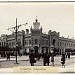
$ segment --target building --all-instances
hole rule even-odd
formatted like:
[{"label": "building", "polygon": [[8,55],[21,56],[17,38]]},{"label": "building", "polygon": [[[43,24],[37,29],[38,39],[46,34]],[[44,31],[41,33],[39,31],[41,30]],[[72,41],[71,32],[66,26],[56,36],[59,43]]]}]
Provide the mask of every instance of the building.
[{"label": "building", "polygon": [[[4,47],[8,48],[8,47],[12,49],[13,52],[15,52],[16,44],[18,47],[18,54],[23,47],[23,45],[24,41],[23,43],[25,32],[23,29],[22,31],[18,31],[17,36],[17,44],[16,41],[15,36],[16,38],[15,32],[11,33],[13,34],[8,35],[4,34],[6,35],[3,34],[1,35],[0,40],[0,48],[3,48],[1,47],[6,48]],[[1,51],[2,51],[2,50],[1,49]]]},{"label": "building", "polygon": [[[40,21],[39,23],[37,18],[36,18],[34,23],[33,21],[33,28],[31,25],[30,32],[29,34],[29,29],[26,29],[26,33],[24,30],[20,31],[18,31],[18,36],[17,34],[18,40],[17,44],[20,50],[22,48],[24,52],[28,52],[26,53],[30,52],[30,51],[32,47],[35,51],[36,52],[44,52],[45,50],[50,51],[51,46],[53,45],[56,50],[59,50],[57,51],[61,54],[64,50],[65,52],[65,49],[73,49],[71,50],[75,49],[75,40],[73,39],[66,38],[62,37],[60,37],[60,33],[55,31],[49,30],[48,34],[43,33],[42,31],[42,27],[40,27]],[[15,36],[15,32],[9,35],[1,35],[0,40],[0,46],[9,46],[10,48],[14,48],[16,45]]]},{"label": "building", "polygon": [[62,37],[59,37],[59,51],[62,52],[67,49],[74,50],[75,48],[75,40],[73,39],[66,38]]},{"label": "building", "polygon": [[33,21],[33,29],[32,27],[30,28],[31,32],[29,35],[29,30],[26,31],[25,40],[25,45],[24,46],[26,50],[26,52],[29,52],[30,48],[35,48],[33,49],[37,51],[34,52],[44,52],[44,50],[50,50],[50,48],[53,44],[54,48],[55,48],[59,51],[60,55],[63,51],[64,52],[65,49],[73,49],[71,50],[75,49],[75,40],[67,38],[61,37],[60,38],[60,33],[58,32],[49,30],[48,34],[46,34],[42,33],[42,27],[40,27],[40,21],[39,23],[37,19],[36,18],[34,23]]},{"label": "building", "polygon": [[29,35],[29,31],[30,30],[26,31],[25,40],[25,46],[24,46],[26,50],[26,52],[30,52],[28,51],[32,48],[34,48],[35,52],[43,52],[45,50],[43,49],[48,49],[49,45],[48,47],[49,43],[49,40],[48,42],[49,38],[47,34],[43,34],[42,31],[42,27],[38,27],[40,26],[40,22],[38,22],[37,18],[34,23],[33,21],[33,29],[32,27],[30,28],[31,32]]}]

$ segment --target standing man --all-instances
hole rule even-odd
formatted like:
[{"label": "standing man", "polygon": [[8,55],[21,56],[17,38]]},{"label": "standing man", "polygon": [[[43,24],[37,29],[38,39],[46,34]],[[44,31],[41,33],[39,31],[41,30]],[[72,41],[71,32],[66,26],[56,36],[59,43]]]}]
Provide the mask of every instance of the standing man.
[{"label": "standing man", "polygon": [[51,56],[51,60],[53,67],[54,65],[54,53],[52,53]]},{"label": "standing man", "polygon": [[62,68],[64,66],[65,68],[65,53],[62,53],[61,60]]},{"label": "standing man", "polygon": [[70,51],[68,54],[68,58],[70,59]]},{"label": "standing man", "polygon": [[66,59],[68,54],[66,51]]},{"label": "standing man", "polygon": [[54,65],[54,48],[52,46],[51,51],[51,60],[53,67]]},{"label": "standing man", "polygon": [[6,53],[7,57],[7,60],[10,60],[10,52],[8,52]]},{"label": "standing man", "polygon": [[50,54],[49,55],[48,51],[44,51],[43,58],[43,65],[46,66],[46,63],[49,67],[49,64],[50,60],[49,62]]},{"label": "standing man", "polygon": [[31,66],[34,66],[34,63],[36,63],[34,50],[31,50],[29,57],[30,59]]}]

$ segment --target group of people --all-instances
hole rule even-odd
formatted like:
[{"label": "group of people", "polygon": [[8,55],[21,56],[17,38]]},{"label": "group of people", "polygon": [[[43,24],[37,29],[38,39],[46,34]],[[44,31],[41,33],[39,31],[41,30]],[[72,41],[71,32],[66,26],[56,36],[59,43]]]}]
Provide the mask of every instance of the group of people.
[{"label": "group of people", "polygon": [[[51,57],[51,62],[53,67],[54,65],[54,53],[48,53],[48,51],[46,51],[42,54],[43,62],[43,66],[47,66],[45,65],[49,66],[50,60]],[[35,64],[37,60],[36,55],[33,50],[32,50],[29,56],[30,60],[31,66],[34,66],[34,62]],[[66,55],[64,51],[61,56],[61,62],[60,62],[63,68],[64,66],[65,68]]]},{"label": "group of people", "polygon": [[[50,60],[49,58],[51,57],[51,61],[53,66],[54,66],[54,54],[51,54],[47,52],[49,51],[44,51],[43,55],[42,53],[41,56],[43,59],[43,65],[46,66],[46,65],[49,66]],[[35,64],[38,58],[36,57],[36,53],[34,53],[34,49],[33,51],[32,49],[29,55],[31,66],[34,66],[34,62]],[[39,55],[38,54],[38,56],[39,56]]]},{"label": "group of people", "polygon": [[[44,51],[44,53],[40,54],[35,53],[34,50],[31,50],[29,55],[30,61],[31,66],[34,66],[34,63],[38,62],[36,61],[40,59],[41,56],[43,60],[43,66],[47,66],[45,65],[49,66],[50,60],[51,57],[51,62],[54,67],[54,53],[52,52]],[[67,57],[70,59],[70,53],[65,54],[65,52],[63,52],[61,56],[61,61],[62,67],[65,67],[65,61]],[[9,50],[6,54],[7,60],[10,60],[10,53]]]},{"label": "group of people", "polygon": [[66,59],[68,57],[70,60],[70,52],[67,52],[66,55]]}]

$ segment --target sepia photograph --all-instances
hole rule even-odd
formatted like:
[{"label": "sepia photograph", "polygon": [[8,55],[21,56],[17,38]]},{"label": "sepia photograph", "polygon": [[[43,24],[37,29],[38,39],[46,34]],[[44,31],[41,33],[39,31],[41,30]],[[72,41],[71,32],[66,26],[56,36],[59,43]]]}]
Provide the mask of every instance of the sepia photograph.
[{"label": "sepia photograph", "polygon": [[74,19],[74,11],[75,7],[74,2],[54,2],[44,1],[40,1],[20,2],[22,1],[16,2],[10,1],[8,2],[0,2],[0,73],[75,73],[75,38]]}]

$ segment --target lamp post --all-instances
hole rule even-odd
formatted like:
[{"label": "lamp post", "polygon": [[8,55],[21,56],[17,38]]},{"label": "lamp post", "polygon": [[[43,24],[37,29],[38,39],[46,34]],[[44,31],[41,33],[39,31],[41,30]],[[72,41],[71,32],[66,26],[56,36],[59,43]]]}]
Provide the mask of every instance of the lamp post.
[{"label": "lamp post", "polygon": [[15,36],[16,42],[16,64],[18,64],[17,61],[17,48],[18,44],[17,39],[17,34],[19,27],[21,27],[23,25],[27,25],[29,23],[22,24],[17,26],[17,17],[16,19],[16,26],[11,28],[8,28],[8,30],[11,29],[15,29],[16,38]]}]

